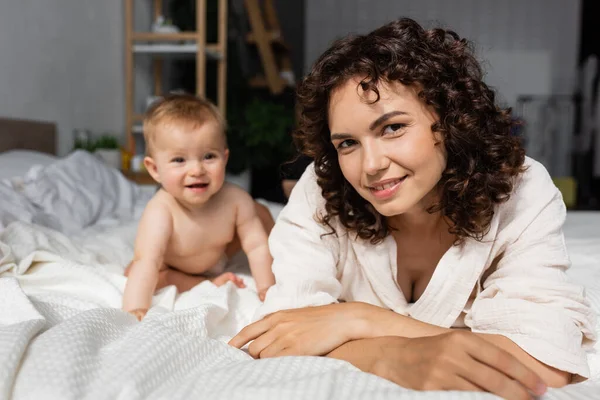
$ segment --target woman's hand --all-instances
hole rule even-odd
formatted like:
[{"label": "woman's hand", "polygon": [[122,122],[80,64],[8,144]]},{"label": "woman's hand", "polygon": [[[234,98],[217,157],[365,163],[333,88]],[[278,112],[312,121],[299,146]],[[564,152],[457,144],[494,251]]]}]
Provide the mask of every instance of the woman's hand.
[{"label": "woman's hand", "polygon": [[327,356],[348,361],[365,372],[369,372],[394,382],[404,387],[419,390],[451,390],[484,391],[509,399],[530,399],[534,395],[542,395],[547,388],[538,376],[509,353],[470,332],[460,331],[451,331],[440,335],[419,338],[383,337],[359,340],[347,343],[329,354]]},{"label": "woman's hand", "polygon": [[262,319],[246,327],[230,340],[229,344],[239,349],[249,342],[253,341],[248,348],[250,355],[256,358],[264,358],[289,355],[310,355],[314,356],[325,355],[348,341],[367,337],[370,327],[365,316],[380,312],[385,313],[390,312],[381,308],[363,303],[344,303],[338,304],[281,311],[269,315]]}]

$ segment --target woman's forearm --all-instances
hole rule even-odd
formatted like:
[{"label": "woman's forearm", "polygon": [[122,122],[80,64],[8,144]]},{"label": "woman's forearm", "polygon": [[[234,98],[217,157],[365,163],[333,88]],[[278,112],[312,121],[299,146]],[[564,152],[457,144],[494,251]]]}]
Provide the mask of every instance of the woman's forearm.
[{"label": "woman's forearm", "polygon": [[[401,315],[389,310],[382,310],[386,315],[373,316],[373,310],[365,310],[374,319],[369,318],[370,323],[364,324],[372,329],[365,337],[398,336],[409,338],[414,338],[438,335],[448,332],[450,329],[441,327],[423,322],[406,316]],[[505,336],[493,334],[476,333],[476,335],[508,352],[516,358],[523,364],[539,375],[550,387],[561,387],[571,382],[571,374],[548,366],[534,358]],[[346,349],[341,349],[340,353],[334,353],[344,357]],[[360,346],[360,344],[355,344],[353,346]],[[351,353],[347,356],[352,357]]]},{"label": "woman's forearm", "polygon": [[373,372],[373,365],[379,354],[373,354],[381,351],[380,347],[374,348],[366,345],[368,339],[352,340],[345,343],[325,356],[328,357],[346,361],[365,372]]},{"label": "woman's forearm", "polygon": [[[562,387],[570,383],[571,379],[571,374],[550,367],[538,361],[530,356],[515,344],[505,337],[497,335],[481,334],[477,335],[481,337],[511,354],[523,364],[534,372],[550,387]],[[375,369],[374,365],[377,360],[385,350],[366,339],[360,339],[347,342],[325,356],[346,361],[365,372],[373,373]]]},{"label": "woman's forearm", "polygon": [[501,335],[476,333],[477,335],[500,348],[506,351],[512,355],[524,365],[529,368],[534,372],[550,387],[563,387],[571,382],[572,374],[551,367],[537,360],[522,349],[515,343],[506,337]]}]

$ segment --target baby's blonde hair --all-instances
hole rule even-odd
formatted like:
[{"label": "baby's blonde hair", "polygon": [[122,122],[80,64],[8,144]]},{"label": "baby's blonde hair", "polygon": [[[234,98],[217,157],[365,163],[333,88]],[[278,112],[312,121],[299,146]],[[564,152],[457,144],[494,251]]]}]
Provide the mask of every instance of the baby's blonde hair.
[{"label": "baby's blonde hair", "polygon": [[191,126],[192,130],[209,122],[216,122],[222,135],[226,146],[226,124],[225,120],[218,109],[210,101],[188,94],[170,94],[157,101],[151,105],[144,116],[143,127],[144,138],[146,143],[146,153],[151,156],[156,135],[162,126],[173,124],[183,124]]}]

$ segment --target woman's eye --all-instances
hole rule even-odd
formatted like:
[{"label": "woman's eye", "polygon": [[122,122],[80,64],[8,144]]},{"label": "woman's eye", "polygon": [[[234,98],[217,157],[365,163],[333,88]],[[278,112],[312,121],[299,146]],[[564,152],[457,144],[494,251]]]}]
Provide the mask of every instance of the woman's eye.
[{"label": "woman's eye", "polygon": [[185,161],[183,157],[176,157],[172,159],[171,162],[178,163],[183,163]]},{"label": "woman's eye", "polygon": [[348,139],[341,142],[337,145],[337,149],[343,149],[348,148],[352,146],[357,143],[354,140]]},{"label": "woman's eye", "polygon": [[396,124],[387,125],[384,129],[383,134],[389,134],[398,133],[396,132],[404,128],[407,125],[398,123]]}]

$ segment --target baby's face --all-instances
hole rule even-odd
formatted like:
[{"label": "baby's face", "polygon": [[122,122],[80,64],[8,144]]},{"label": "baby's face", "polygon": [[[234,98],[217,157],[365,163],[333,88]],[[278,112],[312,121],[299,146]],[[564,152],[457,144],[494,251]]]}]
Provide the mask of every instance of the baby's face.
[{"label": "baby's face", "polygon": [[192,128],[180,125],[174,125],[162,127],[158,130],[153,145],[153,154],[147,162],[148,170],[164,189],[178,200],[188,206],[198,206],[203,204],[221,189],[225,178],[225,168],[229,154],[223,134],[219,129],[219,125],[215,122],[210,122],[198,127]]}]

